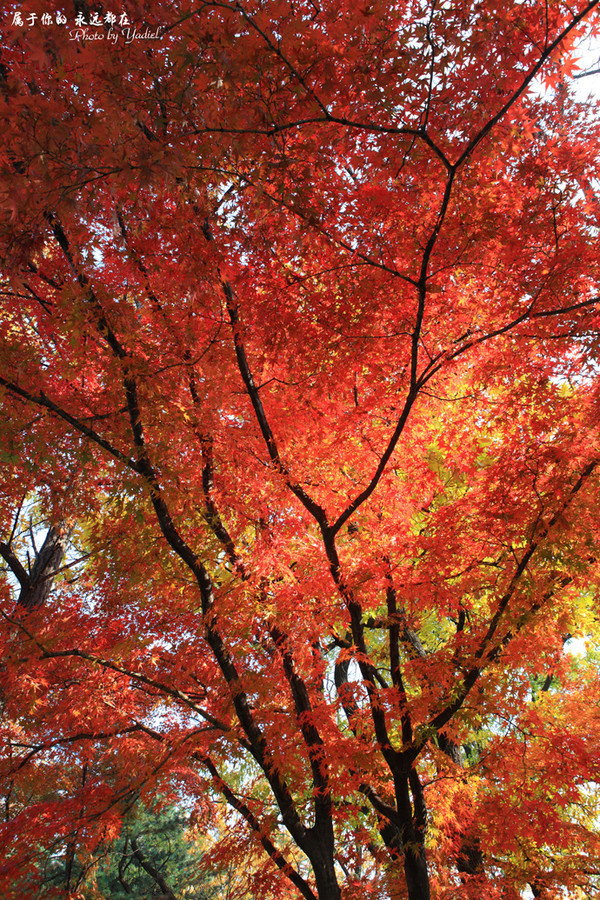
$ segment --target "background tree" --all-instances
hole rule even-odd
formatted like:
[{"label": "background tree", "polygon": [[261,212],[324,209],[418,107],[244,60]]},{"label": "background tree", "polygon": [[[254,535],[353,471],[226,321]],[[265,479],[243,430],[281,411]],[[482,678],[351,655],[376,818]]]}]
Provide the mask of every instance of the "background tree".
[{"label": "background tree", "polygon": [[[0,432],[6,471],[0,511],[7,576],[2,603],[6,881],[23,870],[35,847],[77,833],[90,852],[120,833],[120,799],[133,794],[148,802],[176,775],[189,798],[222,795],[239,832],[217,849],[231,860],[260,850],[264,863],[248,873],[256,896],[339,897],[517,897],[528,882],[536,895],[593,890],[598,874],[597,562],[598,110],[569,93],[577,40],[597,28],[596,3],[404,2],[398,3],[220,2],[123,5],[139,37],[108,22],[101,7],[57,8],[68,24],[19,24],[5,19],[1,115],[6,137],[0,181],[5,197],[0,375],[5,410]],[[15,511],[24,495],[34,497],[50,527],[53,562],[27,569],[14,540]],[[87,558],[81,578],[60,578],[68,537]],[[52,577],[55,592],[18,603],[42,570]],[[568,635],[585,635],[591,652],[575,661],[565,650]],[[91,24],[74,32],[76,13]]]},{"label": "background tree", "polygon": [[[210,879],[203,870],[201,850],[182,810],[172,807],[152,810],[133,806],[126,817],[120,834],[113,842],[97,849],[96,858],[89,861],[83,859],[77,860],[78,890],[84,897],[103,897],[124,900],[129,897],[161,897],[165,900],[183,896],[203,900],[218,896],[210,887]],[[59,887],[65,885],[66,873],[64,861],[56,858],[46,877],[46,881]]]}]

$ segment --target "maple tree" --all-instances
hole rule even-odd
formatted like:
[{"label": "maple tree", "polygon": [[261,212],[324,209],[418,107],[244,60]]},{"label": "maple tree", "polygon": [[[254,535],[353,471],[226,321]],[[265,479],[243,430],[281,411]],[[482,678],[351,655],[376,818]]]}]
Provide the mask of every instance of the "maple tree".
[{"label": "maple tree", "polygon": [[[600,777],[597,593],[598,571],[598,119],[596,103],[579,101],[570,88],[580,39],[598,29],[596,1],[401,0],[397,3],[293,0],[126,3],[121,4],[138,37],[105,23],[101,5],[58,7],[68,25],[11,25],[16,6],[5,13],[1,70],[2,307],[0,356],[2,485],[2,671],[3,896],[54,845],[93,849],[116,838],[131,795],[147,800],[174,789],[205,812],[229,805],[229,833],[214,844],[214,860],[249,861],[247,890],[257,897],[519,898],[528,884],[535,897],[589,896],[600,879],[597,783]],[[567,651],[570,637],[585,636],[589,649],[579,657]],[[101,21],[76,35],[75,14]]]}]

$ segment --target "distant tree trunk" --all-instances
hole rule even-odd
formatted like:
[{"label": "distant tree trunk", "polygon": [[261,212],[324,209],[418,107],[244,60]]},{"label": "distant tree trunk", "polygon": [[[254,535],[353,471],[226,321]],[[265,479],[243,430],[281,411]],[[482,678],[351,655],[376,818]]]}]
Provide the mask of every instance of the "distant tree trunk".
[{"label": "distant tree trunk", "polygon": [[39,609],[44,604],[52,590],[54,579],[62,564],[69,538],[72,532],[72,527],[62,522],[49,527],[42,546],[36,556],[30,572],[26,570],[8,543],[0,542],[0,553],[9,567],[12,573],[19,582],[20,588],[17,605],[29,612]]},{"label": "distant tree trunk", "polygon": [[145,855],[139,846],[136,837],[131,836],[130,839],[133,855],[139,864],[154,880],[163,892],[164,900],[177,900],[173,892],[161,874]]}]

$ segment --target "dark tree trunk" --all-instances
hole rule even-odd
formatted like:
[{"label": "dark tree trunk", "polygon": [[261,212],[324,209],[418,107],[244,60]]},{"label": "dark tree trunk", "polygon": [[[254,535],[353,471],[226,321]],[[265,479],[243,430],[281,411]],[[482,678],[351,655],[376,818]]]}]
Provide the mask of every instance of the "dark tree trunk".
[{"label": "dark tree trunk", "polygon": [[160,872],[144,854],[139,845],[136,837],[131,836],[130,841],[133,853],[133,855],[139,864],[153,879],[163,892],[163,896],[169,900],[176,900],[175,895]]},{"label": "dark tree trunk", "polygon": [[49,528],[42,546],[36,556],[30,572],[25,569],[13,551],[10,545],[0,542],[0,553],[18,581],[20,588],[17,604],[28,612],[38,609],[44,604],[52,589],[54,580],[62,564],[68,542],[72,529],[62,522]]},{"label": "dark tree trunk", "polygon": [[318,900],[341,900],[341,891],[336,877],[334,857],[334,837],[332,820],[329,818],[317,827],[312,828],[309,839],[303,849],[309,858],[312,866],[315,878]]},{"label": "dark tree trunk", "polygon": [[420,846],[413,848],[408,846],[405,850],[404,859],[404,870],[406,879],[408,895],[409,900],[430,900],[430,886],[425,854],[424,848]]},{"label": "dark tree trunk", "polygon": [[316,881],[317,893],[319,900],[341,900],[341,892],[337,880],[333,866],[313,866]]}]

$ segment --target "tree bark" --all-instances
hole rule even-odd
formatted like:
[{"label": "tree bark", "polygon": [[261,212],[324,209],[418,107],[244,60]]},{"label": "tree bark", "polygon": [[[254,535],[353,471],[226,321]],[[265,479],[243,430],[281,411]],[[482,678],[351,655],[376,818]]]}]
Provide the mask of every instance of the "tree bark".
[{"label": "tree bark", "polygon": [[430,900],[430,887],[424,848],[420,845],[413,847],[406,847],[404,853],[404,869],[409,900]]},{"label": "tree bark", "polygon": [[177,900],[176,896],[161,874],[148,859],[140,848],[136,838],[131,836],[130,841],[134,857],[142,868],[150,875],[162,890],[166,900]]},{"label": "tree bark", "polygon": [[0,554],[8,565],[11,571],[20,584],[20,590],[16,605],[30,612],[39,609],[46,601],[52,589],[55,577],[61,567],[72,528],[63,522],[50,526],[45,537],[42,547],[36,555],[35,560],[30,572],[25,569],[9,544],[0,541]]}]

